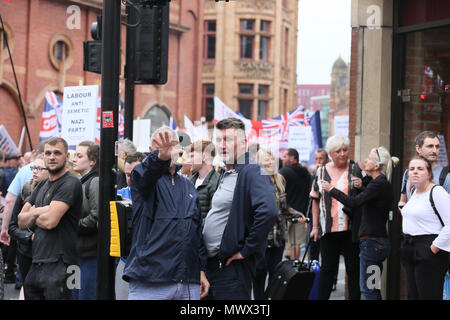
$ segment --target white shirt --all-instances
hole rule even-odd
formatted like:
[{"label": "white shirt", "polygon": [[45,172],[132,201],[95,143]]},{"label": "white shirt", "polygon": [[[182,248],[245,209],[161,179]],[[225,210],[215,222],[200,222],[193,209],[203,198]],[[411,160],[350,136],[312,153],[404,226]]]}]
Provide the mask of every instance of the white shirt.
[{"label": "white shirt", "polygon": [[413,194],[402,210],[402,214],[403,220],[402,225],[404,233],[413,236],[431,234],[438,234],[438,236],[433,242],[434,245],[440,249],[450,252],[450,196],[442,186],[436,186],[433,190],[433,199],[437,210],[445,226],[443,227],[432,207],[429,199],[430,191],[422,193],[414,192]]},{"label": "white shirt", "polygon": [[202,184],[204,180],[204,177],[203,179],[197,178],[196,182],[195,183],[195,188],[198,188],[201,184],[202,186]]}]

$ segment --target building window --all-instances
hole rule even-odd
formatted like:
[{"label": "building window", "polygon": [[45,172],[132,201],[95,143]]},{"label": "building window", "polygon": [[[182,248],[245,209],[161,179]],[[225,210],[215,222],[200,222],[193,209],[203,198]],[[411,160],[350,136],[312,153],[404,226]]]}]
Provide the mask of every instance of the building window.
[{"label": "building window", "polygon": [[214,20],[207,20],[209,21],[205,21],[204,42],[204,59],[208,60],[212,60],[215,59],[216,43],[216,21]]},{"label": "building window", "polygon": [[283,109],[285,114],[288,111],[287,108],[288,91],[287,89],[283,89]]},{"label": "building window", "polygon": [[164,125],[168,126],[169,124],[170,126],[170,117],[171,115],[168,109],[163,106],[155,105],[154,105],[147,111],[144,117],[144,119],[151,119],[151,130],[150,134],[152,134],[159,128]]},{"label": "building window", "polygon": [[262,20],[260,26],[260,42],[259,59],[265,61],[267,61],[269,57],[269,53],[270,35],[270,23],[271,22]]},{"label": "building window", "polygon": [[253,94],[253,85],[251,84],[239,84],[239,96],[238,98],[239,110],[242,115],[248,119],[252,119]]},{"label": "building window", "polygon": [[258,107],[257,120],[263,120],[267,118],[268,102],[268,98],[269,86],[267,85],[259,85],[258,88]]},{"label": "building window", "polygon": [[255,27],[255,20],[240,20],[240,29],[241,33],[240,40],[240,58],[244,60],[254,60],[253,53],[255,33],[254,27]]},{"label": "building window", "polygon": [[287,28],[285,28],[284,45],[284,66],[287,67],[288,65],[288,51],[289,47],[288,45],[289,33],[289,29]]},{"label": "building window", "polygon": [[203,110],[202,114],[204,115],[207,122],[212,121],[213,121],[214,117],[214,94],[215,88],[214,84],[203,84],[202,97],[202,110]]},{"label": "building window", "polygon": [[49,45],[49,57],[52,64],[55,69],[61,71],[70,68],[74,61],[73,56],[73,46],[71,41],[69,37],[65,35],[61,34],[55,34],[51,39]]},{"label": "building window", "polygon": [[241,20],[241,31],[254,31],[254,25],[255,21],[253,20]]}]

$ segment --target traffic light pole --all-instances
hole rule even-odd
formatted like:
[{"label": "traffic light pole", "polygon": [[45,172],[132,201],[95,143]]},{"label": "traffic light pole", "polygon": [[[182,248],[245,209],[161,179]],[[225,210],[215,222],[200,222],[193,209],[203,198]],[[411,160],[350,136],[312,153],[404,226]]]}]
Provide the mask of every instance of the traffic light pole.
[{"label": "traffic light pole", "polygon": [[[136,32],[134,27],[127,26],[126,37],[126,54],[125,77],[125,98],[124,121],[124,137],[133,140],[133,128],[134,106],[134,90],[135,68],[135,50]],[[127,21],[128,25],[135,24],[136,20],[135,8],[131,6],[126,6]]]},{"label": "traffic light pole", "polygon": [[102,300],[114,300],[114,261],[110,255],[110,202],[115,200],[115,187],[116,176],[113,170],[116,164],[115,147],[115,143],[117,139],[118,123],[119,84],[120,66],[120,34],[121,0],[109,0],[103,2],[102,44],[101,83],[101,113],[100,156],[99,177],[100,181],[98,215],[98,243],[97,292],[97,299]]}]

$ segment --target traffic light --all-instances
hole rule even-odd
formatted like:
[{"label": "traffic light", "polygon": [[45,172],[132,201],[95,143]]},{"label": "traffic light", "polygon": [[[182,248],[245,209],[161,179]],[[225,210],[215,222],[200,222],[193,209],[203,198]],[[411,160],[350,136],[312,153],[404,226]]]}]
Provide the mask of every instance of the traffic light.
[{"label": "traffic light", "polygon": [[163,84],[167,82],[168,64],[169,12],[169,2],[160,0],[148,4],[144,2],[140,7],[138,18],[140,22],[136,28],[136,41],[135,46],[136,50],[135,69],[136,75],[135,80],[135,84]]},{"label": "traffic light", "polygon": [[92,23],[91,30],[91,37],[96,40],[86,41],[83,42],[84,57],[83,66],[83,70],[97,73],[101,74],[101,60],[102,40],[101,42],[102,34],[102,16],[97,16],[97,22]]}]

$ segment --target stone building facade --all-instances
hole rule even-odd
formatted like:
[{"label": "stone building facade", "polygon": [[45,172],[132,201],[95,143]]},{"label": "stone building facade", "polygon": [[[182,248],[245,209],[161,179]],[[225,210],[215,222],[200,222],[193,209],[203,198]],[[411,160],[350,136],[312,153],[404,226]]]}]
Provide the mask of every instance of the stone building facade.
[{"label": "stone building facade", "polygon": [[240,112],[249,119],[258,120],[274,117],[297,108],[296,95],[297,38],[298,20],[298,1],[254,0],[245,0],[225,2],[206,1],[204,3],[204,47],[202,69],[202,114],[206,121],[211,121],[213,116],[213,97],[216,96],[232,109]]}]

